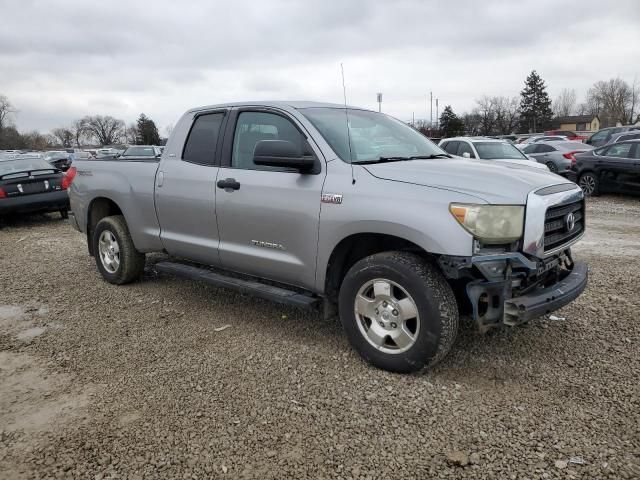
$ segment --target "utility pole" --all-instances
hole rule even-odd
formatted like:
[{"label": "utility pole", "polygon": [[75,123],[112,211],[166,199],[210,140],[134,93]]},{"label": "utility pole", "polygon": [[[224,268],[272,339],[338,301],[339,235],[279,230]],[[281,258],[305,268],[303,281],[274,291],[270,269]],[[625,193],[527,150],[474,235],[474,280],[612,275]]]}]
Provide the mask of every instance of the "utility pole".
[{"label": "utility pole", "polygon": [[439,101],[437,97],[436,99],[436,128],[438,131],[439,127]]},{"label": "utility pole", "polygon": [[432,91],[430,91],[430,126],[429,124],[430,130],[433,126],[433,98]]},{"label": "utility pole", "polygon": [[412,112],[412,126],[415,127],[415,112]]},{"label": "utility pole", "polygon": [[377,93],[377,101],[379,105],[379,112],[381,112],[382,95],[382,93]]}]

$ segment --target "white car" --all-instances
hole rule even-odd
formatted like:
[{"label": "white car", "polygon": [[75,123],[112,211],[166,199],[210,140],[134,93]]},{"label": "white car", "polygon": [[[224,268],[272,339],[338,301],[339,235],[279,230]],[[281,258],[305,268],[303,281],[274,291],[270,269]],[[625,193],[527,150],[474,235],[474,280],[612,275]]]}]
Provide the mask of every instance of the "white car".
[{"label": "white car", "polygon": [[534,159],[530,158],[513,145],[502,140],[494,139],[483,137],[456,137],[444,139],[438,145],[449,154],[459,157],[494,161],[506,164],[513,164],[540,169],[548,170],[547,166],[539,163]]}]

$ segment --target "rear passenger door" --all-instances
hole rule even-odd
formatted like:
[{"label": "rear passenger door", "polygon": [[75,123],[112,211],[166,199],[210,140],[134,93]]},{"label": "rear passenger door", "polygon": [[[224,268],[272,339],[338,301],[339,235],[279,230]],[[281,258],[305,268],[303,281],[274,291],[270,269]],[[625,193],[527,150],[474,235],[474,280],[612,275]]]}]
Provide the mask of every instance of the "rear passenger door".
[{"label": "rear passenger door", "polygon": [[[201,112],[195,115],[192,123],[183,127],[190,130],[181,135],[186,136],[186,142],[178,141],[166,148],[156,177],[155,200],[157,214],[161,229],[161,240],[168,253],[211,265],[219,265],[218,245],[219,239],[215,206],[216,186],[219,153],[222,147],[221,132],[228,116],[228,111],[217,111]],[[180,132],[174,132],[174,136],[180,137]]]},{"label": "rear passenger door", "polygon": [[607,183],[613,183],[617,189],[623,189],[628,188],[634,184],[635,178],[635,161],[632,157],[632,151],[633,143],[616,143],[606,147],[602,154],[602,159],[600,164],[601,180]]},{"label": "rear passenger door", "polygon": [[[222,266],[228,269],[310,289],[314,288],[316,264],[321,193],[326,171],[324,161],[319,150],[308,141],[300,126],[288,113],[273,109],[259,109],[244,108],[233,111],[225,135],[223,163],[218,174],[219,187],[216,196],[216,207],[220,238],[219,250]],[[318,163],[316,173],[302,173],[288,169],[255,165],[252,160],[255,145],[262,140],[287,140],[301,147],[305,153],[315,155]]]}]

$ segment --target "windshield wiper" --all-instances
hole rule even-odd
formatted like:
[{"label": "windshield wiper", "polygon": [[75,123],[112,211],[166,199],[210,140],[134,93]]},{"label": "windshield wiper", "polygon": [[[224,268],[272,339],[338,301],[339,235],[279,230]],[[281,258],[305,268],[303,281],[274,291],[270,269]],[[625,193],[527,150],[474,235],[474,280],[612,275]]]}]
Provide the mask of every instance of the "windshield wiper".
[{"label": "windshield wiper", "polygon": [[352,163],[359,164],[372,164],[393,162],[400,161],[406,161],[424,159],[447,158],[452,158],[450,154],[441,154],[420,155],[412,156],[392,156],[386,157],[382,156],[377,159],[368,160]]}]

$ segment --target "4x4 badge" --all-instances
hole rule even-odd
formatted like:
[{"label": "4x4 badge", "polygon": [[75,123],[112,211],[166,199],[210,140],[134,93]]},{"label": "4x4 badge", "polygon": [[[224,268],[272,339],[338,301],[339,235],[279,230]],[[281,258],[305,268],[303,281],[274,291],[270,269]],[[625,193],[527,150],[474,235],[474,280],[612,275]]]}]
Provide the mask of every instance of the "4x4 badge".
[{"label": "4x4 badge", "polygon": [[341,204],[343,200],[343,195],[341,194],[332,194],[326,193],[328,194],[322,194],[321,199],[321,203]]}]

